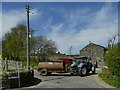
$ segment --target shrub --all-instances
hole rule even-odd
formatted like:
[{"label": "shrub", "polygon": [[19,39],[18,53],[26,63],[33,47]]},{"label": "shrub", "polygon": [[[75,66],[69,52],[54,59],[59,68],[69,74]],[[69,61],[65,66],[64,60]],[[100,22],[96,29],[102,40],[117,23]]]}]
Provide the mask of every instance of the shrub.
[{"label": "shrub", "polygon": [[109,68],[109,70],[111,74],[116,76],[120,76],[120,43],[118,44],[116,44],[111,47],[109,47],[105,55],[105,61],[107,65]]}]

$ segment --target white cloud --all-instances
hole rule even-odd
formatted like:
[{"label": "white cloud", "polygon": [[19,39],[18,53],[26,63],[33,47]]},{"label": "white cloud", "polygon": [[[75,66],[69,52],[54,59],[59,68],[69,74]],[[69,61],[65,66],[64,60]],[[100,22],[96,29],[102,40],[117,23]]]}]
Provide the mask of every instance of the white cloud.
[{"label": "white cloud", "polygon": [[48,22],[43,25],[43,29],[45,29],[49,28],[52,22],[53,18],[49,18]]},{"label": "white cloud", "polygon": [[26,19],[25,12],[23,13],[20,12],[22,11],[9,11],[5,13],[3,13],[2,24],[3,28],[2,29],[3,37],[6,32],[10,31],[11,28],[15,26],[22,21]]},{"label": "white cloud", "polygon": [[[8,32],[8,30],[9,32],[11,28],[21,23],[26,21],[26,13],[24,9],[19,9],[21,10],[13,10],[7,11],[3,11],[3,13],[0,13],[1,16],[2,14],[2,25],[1,23],[2,26],[0,26],[1,27],[2,27],[2,32],[2,36],[0,36],[1,37],[5,35],[4,34]],[[34,19],[38,17],[36,16],[41,13],[38,13],[37,9],[34,9],[31,11],[35,14],[30,14],[30,19]]]},{"label": "white cloud", "polygon": [[[65,22],[57,26],[52,26],[52,30],[51,33],[48,34],[48,38],[49,38],[57,42],[58,48],[62,53],[66,53],[69,54],[69,50],[70,46],[73,46],[73,53],[78,53],[81,48],[82,48],[91,41],[94,43],[99,44],[105,46],[107,45],[107,41],[113,36],[109,33],[112,33],[114,35],[118,33],[118,21],[117,13],[112,16],[109,14],[112,14],[111,9],[112,8],[111,5],[107,5],[107,6],[102,8],[97,12],[92,12],[91,10],[91,13],[87,14],[89,10],[85,10],[87,11],[83,13],[80,13],[80,10],[75,11],[77,12],[71,12],[73,13],[66,14],[65,19],[66,17]],[[80,28],[81,30],[74,28],[75,27],[81,23],[83,22],[86,22],[86,27]],[[66,26],[68,30],[66,31],[64,28],[66,23],[68,23],[68,25]],[[60,33],[60,31],[65,31],[62,33]]]}]

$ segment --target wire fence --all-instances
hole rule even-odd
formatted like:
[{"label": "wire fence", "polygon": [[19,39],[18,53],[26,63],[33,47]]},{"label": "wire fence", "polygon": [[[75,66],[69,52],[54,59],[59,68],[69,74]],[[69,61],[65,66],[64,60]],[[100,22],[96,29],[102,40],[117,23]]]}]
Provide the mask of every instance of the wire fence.
[{"label": "wire fence", "polygon": [[20,70],[25,70],[26,68],[27,67],[23,66],[21,62],[16,60],[17,61],[13,60],[9,60],[5,59],[6,60],[2,60],[1,64],[2,68],[1,66],[2,72],[7,72],[5,71],[10,72],[15,72],[16,71],[18,67],[17,63],[19,62],[19,66]]}]

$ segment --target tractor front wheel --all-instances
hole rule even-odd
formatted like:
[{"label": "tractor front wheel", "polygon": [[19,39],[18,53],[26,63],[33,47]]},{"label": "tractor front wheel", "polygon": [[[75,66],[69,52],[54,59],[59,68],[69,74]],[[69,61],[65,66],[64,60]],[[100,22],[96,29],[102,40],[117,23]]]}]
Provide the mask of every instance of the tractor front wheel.
[{"label": "tractor front wheel", "polygon": [[86,76],[88,74],[88,70],[86,66],[82,66],[84,67],[79,68],[79,75],[82,76]]}]

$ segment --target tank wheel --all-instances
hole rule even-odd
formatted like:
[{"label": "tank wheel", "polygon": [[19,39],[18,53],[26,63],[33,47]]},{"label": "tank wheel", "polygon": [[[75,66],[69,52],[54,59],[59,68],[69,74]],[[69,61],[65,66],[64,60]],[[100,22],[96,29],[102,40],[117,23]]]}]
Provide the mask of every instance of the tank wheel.
[{"label": "tank wheel", "polygon": [[86,76],[88,74],[88,70],[86,66],[82,66],[84,67],[79,68],[79,75],[82,76]]},{"label": "tank wheel", "polygon": [[46,69],[42,69],[40,72],[41,75],[44,76],[48,75],[48,70]]}]

